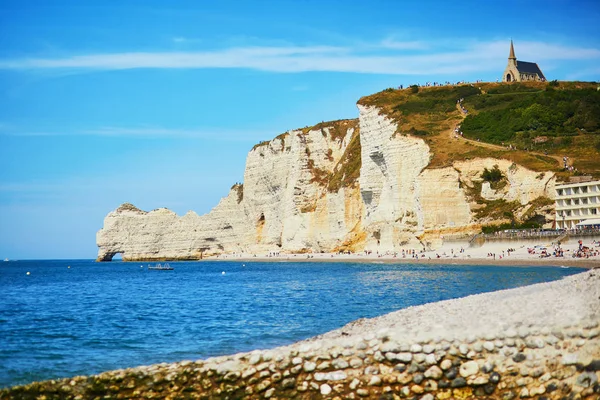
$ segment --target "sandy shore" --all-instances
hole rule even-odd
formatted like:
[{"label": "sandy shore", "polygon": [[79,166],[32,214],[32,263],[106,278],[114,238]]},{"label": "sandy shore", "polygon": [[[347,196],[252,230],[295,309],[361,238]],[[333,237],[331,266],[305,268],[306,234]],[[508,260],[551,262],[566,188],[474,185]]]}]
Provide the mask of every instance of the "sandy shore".
[{"label": "sandy shore", "polygon": [[[549,239],[545,241],[507,241],[487,243],[480,247],[469,247],[468,243],[449,243],[434,251],[416,252],[417,259],[412,254],[412,250],[408,249],[404,252],[378,254],[377,252],[365,253],[338,254],[328,253],[293,254],[280,253],[276,251],[254,254],[243,253],[222,255],[208,258],[205,260],[232,261],[240,261],[283,262],[287,261],[300,262],[346,262],[369,263],[401,263],[473,265],[518,266],[564,266],[586,268],[600,268],[600,243],[590,239],[583,240],[582,245],[591,249],[594,255],[587,258],[574,258],[573,254],[577,252],[579,245],[577,240],[559,245],[564,255],[560,258],[551,255],[558,247]],[[544,250],[551,257],[541,257]]]}]

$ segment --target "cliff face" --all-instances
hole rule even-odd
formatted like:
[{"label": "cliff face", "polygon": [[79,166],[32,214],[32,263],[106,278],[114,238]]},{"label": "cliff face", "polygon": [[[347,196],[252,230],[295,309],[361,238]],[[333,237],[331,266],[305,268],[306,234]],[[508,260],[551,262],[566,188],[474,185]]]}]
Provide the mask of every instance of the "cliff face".
[{"label": "cliff face", "polygon": [[234,185],[228,195],[208,214],[199,216],[191,211],[181,218],[166,208],[145,212],[127,204],[108,214],[104,221],[104,226],[97,234],[98,260],[110,260],[119,252],[125,260],[197,259],[203,256],[225,252],[247,252],[331,250],[350,240],[361,220],[363,209],[357,185],[351,185],[332,192],[328,188],[329,178],[334,174],[352,139],[358,135],[358,120],[336,122],[330,125],[308,130],[291,131],[270,141],[256,146],[248,153],[243,185]]},{"label": "cliff face", "polygon": [[[109,260],[119,252],[125,260],[197,259],[203,256],[227,252],[262,253],[273,251],[291,252],[352,250],[393,251],[410,248],[435,247],[444,235],[476,233],[483,223],[505,220],[507,207],[518,218],[531,212],[531,202],[541,197],[553,197],[555,174],[535,172],[505,160],[488,158],[457,162],[446,168],[427,168],[432,154],[423,139],[396,133],[398,127],[376,107],[359,105],[359,119],[320,124],[310,129],[292,131],[254,147],[248,154],[243,185],[234,185],[228,195],[208,214],[199,216],[191,211],[181,217],[166,209],[144,212],[126,203],[106,216],[103,227],[97,234],[98,260]],[[497,166],[504,177],[501,185],[493,185],[480,179],[484,168],[490,170]]]}]

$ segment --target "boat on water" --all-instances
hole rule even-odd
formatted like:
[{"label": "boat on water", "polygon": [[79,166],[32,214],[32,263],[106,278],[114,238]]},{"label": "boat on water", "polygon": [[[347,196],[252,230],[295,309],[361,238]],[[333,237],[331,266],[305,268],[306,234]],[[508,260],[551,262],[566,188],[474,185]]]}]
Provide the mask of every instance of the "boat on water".
[{"label": "boat on water", "polygon": [[159,263],[154,266],[150,266],[149,264],[148,269],[151,270],[174,270],[173,266],[172,268],[168,263],[166,263],[163,265],[162,265]]},{"label": "boat on water", "polygon": [[10,259],[6,258],[5,257],[4,262],[8,262],[9,260]]}]

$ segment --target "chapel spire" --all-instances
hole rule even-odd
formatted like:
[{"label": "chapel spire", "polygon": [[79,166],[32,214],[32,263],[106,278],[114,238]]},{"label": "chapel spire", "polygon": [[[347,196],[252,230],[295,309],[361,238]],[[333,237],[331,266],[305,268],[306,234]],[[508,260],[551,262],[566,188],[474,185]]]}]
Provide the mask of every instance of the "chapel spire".
[{"label": "chapel spire", "polygon": [[516,57],[514,51],[513,42],[511,38],[510,51],[508,59],[511,60],[516,60]]}]

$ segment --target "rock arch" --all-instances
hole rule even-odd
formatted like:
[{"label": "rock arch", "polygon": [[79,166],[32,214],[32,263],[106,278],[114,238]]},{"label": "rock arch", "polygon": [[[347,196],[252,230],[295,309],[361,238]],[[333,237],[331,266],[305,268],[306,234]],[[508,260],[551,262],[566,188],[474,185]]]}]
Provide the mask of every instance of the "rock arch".
[{"label": "rock arch", "polygon": [[113,257],[115,257],[115,255],[120,254],[123,259],[124,257],[124,253],[120,251],[116,251],[118,252],[106,252],[103,254],[99,255],[96,261],[101,262],[109,262],[113,260]]}]

